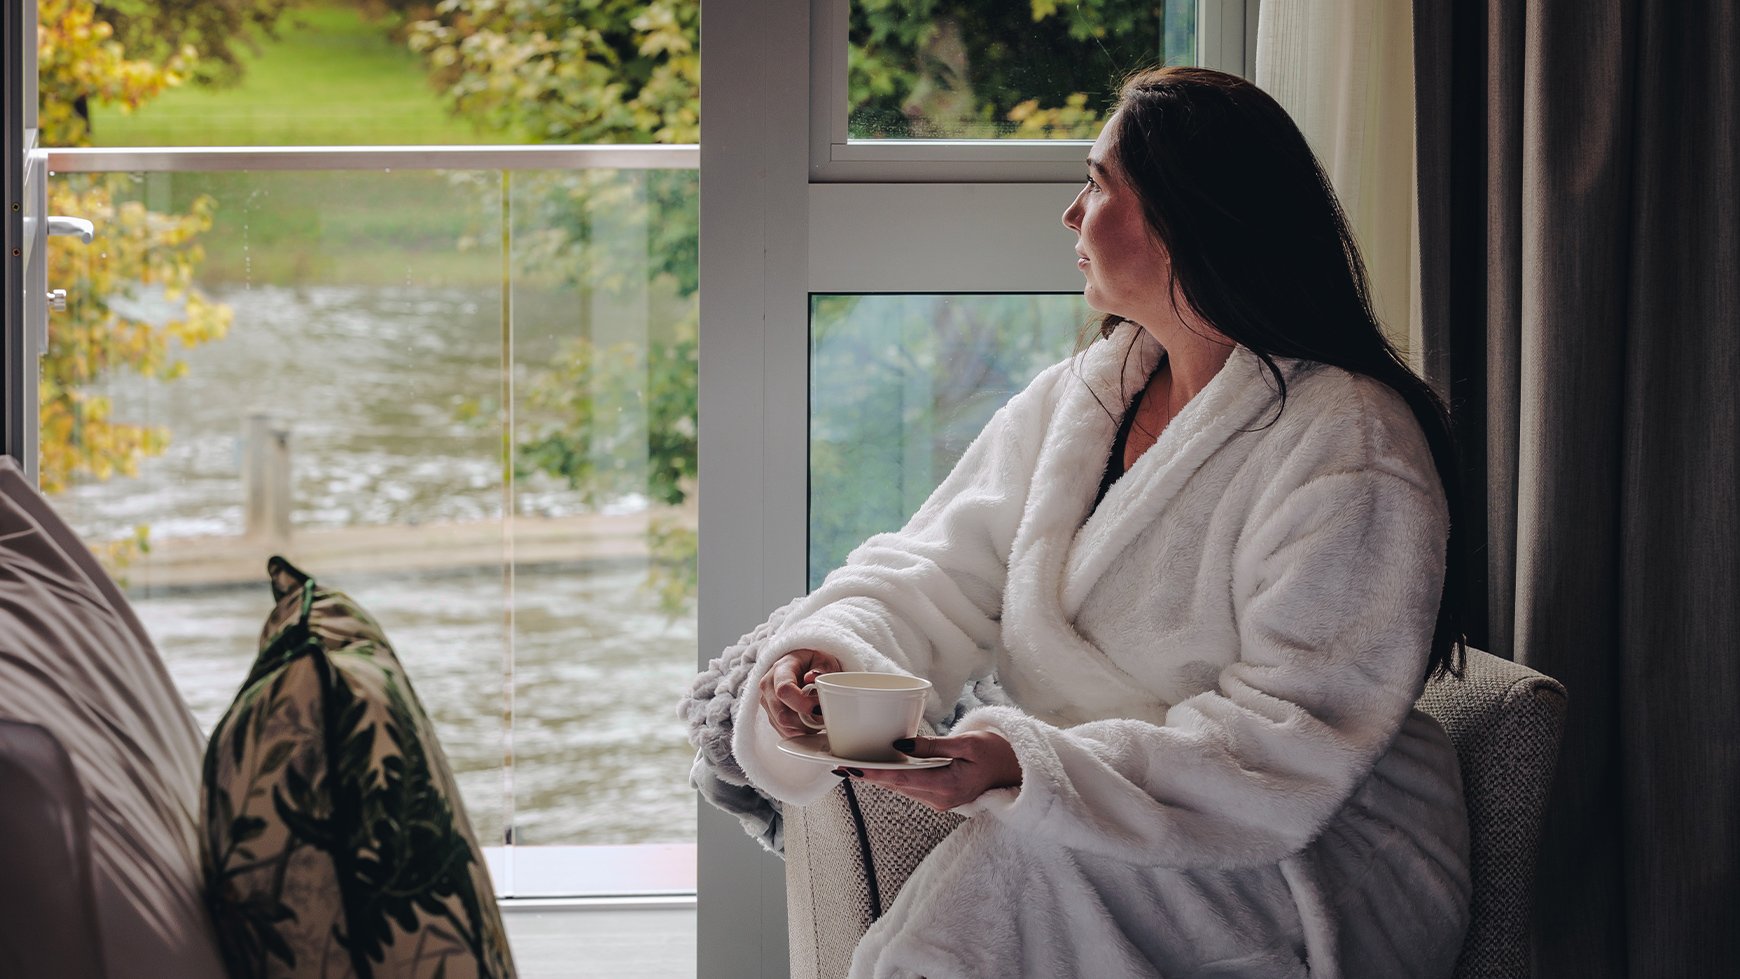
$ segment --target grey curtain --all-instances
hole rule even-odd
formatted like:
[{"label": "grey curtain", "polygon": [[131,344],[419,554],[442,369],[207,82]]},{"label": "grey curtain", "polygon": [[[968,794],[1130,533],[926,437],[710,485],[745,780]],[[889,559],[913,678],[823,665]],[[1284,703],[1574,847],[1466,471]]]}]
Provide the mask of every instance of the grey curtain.
[{"label": "grey curtain", "polygon": [[1471,641],[1561,679],[1570,693],[1569,721],[1543,841],[1534,907],[1537,976],[1740,976],[1740,433],[1740,79],[1740,19],[1725,0],[1415,0],[1424,355],[1428,376],[1451,401],[1462,449],[1469,514]]}]

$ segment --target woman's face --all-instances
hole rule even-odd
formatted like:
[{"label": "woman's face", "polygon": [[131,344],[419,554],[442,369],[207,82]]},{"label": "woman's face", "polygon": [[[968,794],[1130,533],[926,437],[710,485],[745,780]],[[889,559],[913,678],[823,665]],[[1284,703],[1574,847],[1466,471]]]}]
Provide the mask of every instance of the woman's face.
[{"label": "woman's face", "polygon": [[1086,278],[1084,297],[1092,308],[1128,319],[1153,329],[1172,317],[1169,290],[1171,279],[1168,254],[1146,222],[1140,200],[1125,179],[1112,154],[1116,115],[1107,123],[1090,151],[1087,183],[1063,215],[1063,224],[1077,234],[1077,263]]}]

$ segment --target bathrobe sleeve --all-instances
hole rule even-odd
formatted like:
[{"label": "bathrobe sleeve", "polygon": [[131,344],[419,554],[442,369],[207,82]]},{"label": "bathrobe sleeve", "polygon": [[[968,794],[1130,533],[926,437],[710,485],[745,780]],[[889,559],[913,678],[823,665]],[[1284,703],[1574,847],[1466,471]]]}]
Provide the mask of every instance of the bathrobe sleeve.
[{"label": "bathrobe sleeve", "polygon": [[[1349,471],[1345,459],[1313,459],[1307,448],[1303,462],[1281,472],[1241,534],[1233,560],[1232,590],[1239,659],[1221,672],[1217,688],[1172,705],[1161,724],[1113,718],[1062,729],[1007,707],[983,708],[964,717],[954,731],[996,729],[1013,744],[1025,775],[1022,787],[988,792],[960,811],[991,815],[1022,831],[1125,862],[1177,868],[1220,868],[1275,863],[1308,845],[1351,796],[1395,737],[1421,689],[1442,587],[1448,521],[1443,495],[1423,449],[1403,458],[1379,457]],[[1326,425],[1323,438],[1347,438]]]},{"label": "bathrobe sleeve", "polygon": [[[1032,472],[1067,362],[1050,368],[996,413],[941,484],[901,531],[870,537],[811,594],[793,605],[784,625],[763,646],[743,689],[753,690],[772,663],[793,649],[814,648],[835,654],[847,670],[905,673],[925,677],[934,683],[925,716],[933,726],[949,716],[966,682],[990,673],[996,649],[1010,549],[1025,507]],[[825,767],[784,758],[775,749],[778,739],[754,696],[739,698],[732,751],[751,781],[774,798],[805,805],[838,783]]]}]

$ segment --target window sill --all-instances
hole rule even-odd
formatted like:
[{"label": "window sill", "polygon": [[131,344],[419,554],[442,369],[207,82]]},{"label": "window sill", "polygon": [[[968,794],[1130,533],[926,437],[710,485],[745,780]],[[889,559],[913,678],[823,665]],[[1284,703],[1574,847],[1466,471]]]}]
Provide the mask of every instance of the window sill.
[{"label": "window sill", "polygon": [[484,847],[484,854],[496,891],[505,906],[531,906],[529,902],[589,904],[602,900],[630,899],[637,906],[646,902],[665,903],[664,899],[693,900],[697,884],[696,845],[691,843],[600,846],[538,846]]}]

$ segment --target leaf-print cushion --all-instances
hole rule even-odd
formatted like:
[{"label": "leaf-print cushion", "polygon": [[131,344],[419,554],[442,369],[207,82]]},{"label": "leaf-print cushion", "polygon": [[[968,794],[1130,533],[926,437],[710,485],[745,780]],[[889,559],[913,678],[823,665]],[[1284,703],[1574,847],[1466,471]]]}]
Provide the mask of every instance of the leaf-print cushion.
[{"label": "leaf-print cushion", "polygon": [[267,563],[276,605],[263,630],[260,652],[237,698],[212,734],[204,764],[201,845],[206,894],[227,964],[233,976],[508,977],[515,974],[489,876],[434,729],[380,626],[347,595],[325,588],[278,556]]}]

